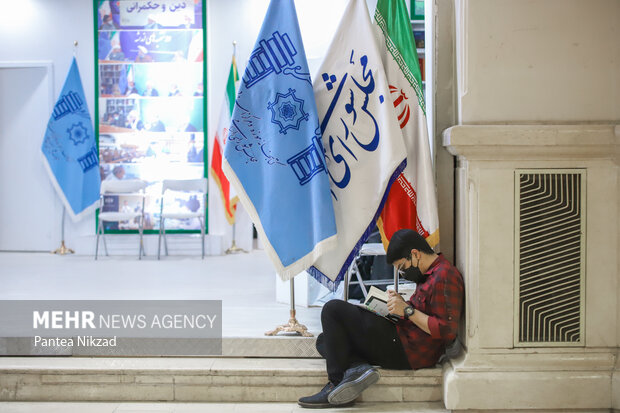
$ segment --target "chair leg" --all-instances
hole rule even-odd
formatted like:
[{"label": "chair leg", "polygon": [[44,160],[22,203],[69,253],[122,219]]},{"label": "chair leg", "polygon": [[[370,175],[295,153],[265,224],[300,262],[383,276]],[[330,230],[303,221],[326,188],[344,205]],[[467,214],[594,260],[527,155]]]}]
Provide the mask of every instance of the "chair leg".
[{"label": "chair leg", "polygon": [[158,248],[157,259],[160,260],[161,244],[162,236],[162,232],[163,218],[160,217],[159,231],[158,242]]},{"label": "chair leg", "polygon": [[354,260],[353,263],[355,270],[356,277],[359,283],[361,289],[364,296],[364,300],[366,298],[368,294],[367,289],[364,283],[356,260]]},{"label": "chair leg", "polygon": [[143,253],[144,248],[143,243],[143,224],[144,223],[140,222],[139,227],[139,260],[141,260]]},{"label": "chair leg", "polygon": [[205,255],[205,241],[206,223],[206,219],[204,216],[201,220],[200,218],[201,224],[201,238],[202,243],[201,245],[202,255],[202,259],[204,259]]},{"label": "chair leg", "polygon": [[102,224],[101,235],[103,240],[104,248],[104,249],[106,256],[109,256],[107,244],[105,233],[105,229],[103,223]]},{"label": "chair leg", "polygon": [[97,227],[96,240],[96,247],[95,256],[95,260],[97,260],[98,256],[99,243],[100,231],[100,230],[102,226],[102,222],[100,219]]},{"label": "chair leg", "polygon": [[163,226],[163,235],[164,245],[165,255],[168,256],[169,254],[166,232],[165,227],[165,220],[162,222]]},{"label": "chair leg", "polygon": [[349,295],[349,284],[352,273],[352,268],[353,268],[352,264],[351,264],[348,269],[346,274],[345,275],[343,290],[343,299],[344,301],[348,301]]}]

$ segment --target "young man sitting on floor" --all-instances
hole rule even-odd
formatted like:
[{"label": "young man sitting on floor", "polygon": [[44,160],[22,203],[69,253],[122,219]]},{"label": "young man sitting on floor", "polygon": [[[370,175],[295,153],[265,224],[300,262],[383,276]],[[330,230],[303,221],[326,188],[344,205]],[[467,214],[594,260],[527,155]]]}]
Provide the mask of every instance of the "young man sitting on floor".
[{"label": "young man sitting on floor", "polygon": [[407,302],[397,292],[389,291],[388,307],[391,313],[402,317],[396,324],[356,305],[340,300],[331,300],[322,308],[321,319],[323,331],[317,338],[317,350],[326,359],[327,371],[329,382],[315,395],[299,398],[299,406],[310,408],[322,408],[350,405],[367,388],[379,380],[380,374],[372,365],[390,369],[416,369],[434,366],[450,343],[455,340],[463,306],[464,289],[462,276],[457,269],[440,254],[435,253],[423,237],[413,230],[401,229],[391,237],[386,256],[387,262],[398,269],[400,276],[416,283],[416,291]]}]

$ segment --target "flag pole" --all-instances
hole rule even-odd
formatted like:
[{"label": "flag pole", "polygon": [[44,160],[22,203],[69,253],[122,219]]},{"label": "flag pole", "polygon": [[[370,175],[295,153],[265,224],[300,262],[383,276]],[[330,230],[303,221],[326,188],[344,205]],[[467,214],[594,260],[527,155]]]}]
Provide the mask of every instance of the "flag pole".
[{"label": "flag pole", "polygon": [[225,254],[233,254],[243,252],[243,253],[247,253],[249,251],[244,250],[244,249],[237,246],[236,243],[236,219],[233,224],[232,233],[232,243],[230,247],[225,252]]},{"label": "flag pole", "polygon": [[270,336],[274,336],[281,332],[290,333],[296,333],[304,337],[313,337],[313,334],[309,333],[307,327],[304,325],[299,323],[296,318],[295,302],[294,283],[294,278],[290,278],[290,318],[287,324],[280,325],[273,330],[266,332],[265,335]]},{"label": "flag pole", "polygon": [[61,246],[52,252],[54,254],[64,255],[69,254],[73,254],[74,252],[75,251],[65,246],[65,240],[64,236],[65,224],[66,209],[63,205],[63,210],[61,222]]},{"label": "flag pole", "polygon": [[[249,252],[241,248],[236,245],[236,218],[233,223],[232,234],[232,243],[230,247],[225,252],[225,254],[233,254],[242,252],[245,253]],[[237,59],[236,58],[236,48],[237,42],[233,40],[232,44],[233,46],[233,60]]]}]

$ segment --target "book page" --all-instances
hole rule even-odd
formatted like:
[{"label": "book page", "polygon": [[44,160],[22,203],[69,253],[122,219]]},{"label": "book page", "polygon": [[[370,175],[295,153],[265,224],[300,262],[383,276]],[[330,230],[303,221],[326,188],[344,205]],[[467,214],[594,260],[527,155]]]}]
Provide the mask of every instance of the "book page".
[{"label": "book page", "polygon": [[369,295],[365,303],[366,307],[370,310],[384,317],[388,315],[389,311],[387,306],[387,302],[381,299],[376,296],[371,296]]}]

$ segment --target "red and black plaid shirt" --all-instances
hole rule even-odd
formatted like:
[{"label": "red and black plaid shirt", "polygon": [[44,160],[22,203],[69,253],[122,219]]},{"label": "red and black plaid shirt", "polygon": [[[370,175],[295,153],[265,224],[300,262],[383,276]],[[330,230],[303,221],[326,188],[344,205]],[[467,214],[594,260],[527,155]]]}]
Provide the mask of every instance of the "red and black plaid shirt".
[{"label": "red and black plaid shirt", "polygon": [[418,285],[409,302],[414,308],[428,315],[428,324],[430,331],[430,335],[421,329],[411,321],[407,319],[400,320],[397,324],[397,330],[409,362],[412,369],[416,369],[434,366],[445,351],[445,346],[456,338],[463,305],[464,287],[462,276],[459,271],[440,254],[438,258],[433,262],[425,274],[429,275],[424,283]]}]

